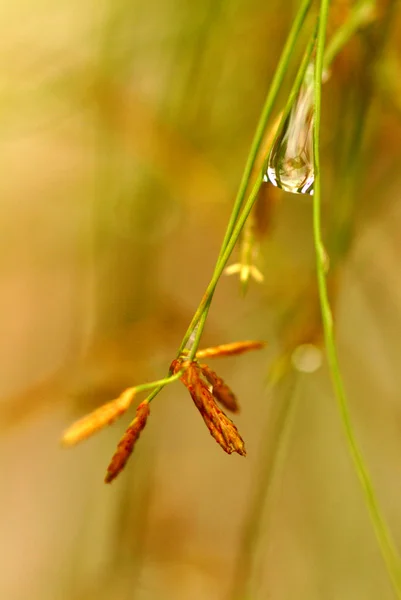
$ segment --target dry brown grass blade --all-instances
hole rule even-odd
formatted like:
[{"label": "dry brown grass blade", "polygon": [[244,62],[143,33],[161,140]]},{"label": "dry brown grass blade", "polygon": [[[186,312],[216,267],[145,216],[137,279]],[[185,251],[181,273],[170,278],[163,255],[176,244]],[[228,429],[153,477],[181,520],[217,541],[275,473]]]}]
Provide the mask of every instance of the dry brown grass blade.
[{"label": "dry brown grass blade", "polygon": [[150,412],[149,403],[145,401],[138,406],[136,416],[124,434],[120,441],[108,467],[105,479],[105,483],[111,483],[123,469],[133,451],[134,446],[146,424]]}]

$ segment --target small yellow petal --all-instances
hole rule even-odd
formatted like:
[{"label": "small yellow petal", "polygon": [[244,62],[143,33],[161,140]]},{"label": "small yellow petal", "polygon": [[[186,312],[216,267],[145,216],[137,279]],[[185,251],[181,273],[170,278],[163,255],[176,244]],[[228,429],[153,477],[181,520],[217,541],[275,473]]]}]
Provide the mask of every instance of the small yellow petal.
[{"label": "small yellow petal", "polygon": [[228,266],[224,271],[224,272],[226,275],[230,275],[235,274],[241,271],[242,267],[242,265],[238,263],[235,263],[235,264]]}]

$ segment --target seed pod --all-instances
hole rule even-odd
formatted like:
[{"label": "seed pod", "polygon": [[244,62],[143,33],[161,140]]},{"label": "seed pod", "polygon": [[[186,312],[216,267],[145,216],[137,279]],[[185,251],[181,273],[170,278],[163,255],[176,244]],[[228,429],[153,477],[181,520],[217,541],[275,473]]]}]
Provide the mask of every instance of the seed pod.
[{"label": "seed pod", "polygon": [[76,422],[65,431],[61,441],[63,445],[71,446],[89,437],[107,425],[111,424],[119,417],[124,414],[134,399],[135,393],[135,388],[129,388],[122,393],[119,398],[105,404],[100,407]]},{"label": "seed pod", "polygon": [[242,456],[246,455],[245,445],[234,423],[218,407],[212,394],[201,377],[202,372],[198,364],[193,362],[188,365],[187,369],[181,378],[181,380],[190,392],[192,398],[212,436],[223,449],[223,450],[229,454],[236,452]]},{"label": "seed pod", "polygon": [[149,403],[145,401],[138,406],[136,416],[121,439],[108,467],[105,479],[105,483],[109,483],[115,479],[125,466],[134,448],[134,446],[146,424],[150,412]]},{"label": "seed pod", "polygon": [[200,364],[203,375],[212,386],[212,393],[218,402],[231,412],[238,413],[240,408],[236,397],[228,385],[206,364]]},{"label": "seed pod", "polygon": [[229,356],[242,354],[242,353],[263,348],[265,346],[265,342],[259,341],[241,341],[222,345],[210,348],[199,350],[196,354],[196,358],[200,359],[223,356]]}]

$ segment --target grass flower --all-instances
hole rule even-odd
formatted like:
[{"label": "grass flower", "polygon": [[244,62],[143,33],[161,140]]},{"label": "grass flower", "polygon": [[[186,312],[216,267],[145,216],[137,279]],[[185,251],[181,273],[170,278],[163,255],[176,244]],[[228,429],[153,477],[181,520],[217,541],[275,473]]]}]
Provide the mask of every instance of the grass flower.
[{"label": "grass flower", "polygon": [[131,423],[122,437],[108,467],[105,479],[105,483],[111,483],[123,469],[132,453],[134,448],[134,446],[146,424],[150,411],[149,403],[145,401],[138,406],[135,419]]},{"label": "grass flower", "polygon": [[127,429],[121,439],[107,469],[105,483],[111,483],[124,468],[145,425],[150,412],[150,402],[159,390],[167,384],[179,379],[184,383],[212,436],[228,455],[235,452],[243,456],[247,455],[244,442],[235,425],[218,406],[217,402],[233,412],[239,412],[239,406],[236,397],[227,384],[207,365],[198,363],[198,358],[207,358],[238,355],[248,351],[264,348],[264,342],[250,340],[221,345],[216,347],[199,350],[193,360],[188,359],[187,352],[181,355],[171,363],[169,374],[165,379],[128,388],[116,399],[105,404],[76,422],[67,429],[61,440],[63,445],[71,446],[86,439],[101,429],[111,424],[128,410],[137,393],[146,390],[153,389],[152,393],[137,407],[136,416]]},{"label": "grass flower", "polygon": [[203,369],[196,361],[186,362],[179,360],[175,360],[172,364],[172,369],[174,373],[178,373],[184,368],[184,372],[180,378],[182,382],[188,390],[206,425],[210,433],[223,450],[229,454],[235,452],[243,456],[246,456],[245,446],[244,442],[234,424],[217,405],[214,393],[210,391],[207,384],[203,378]]}]

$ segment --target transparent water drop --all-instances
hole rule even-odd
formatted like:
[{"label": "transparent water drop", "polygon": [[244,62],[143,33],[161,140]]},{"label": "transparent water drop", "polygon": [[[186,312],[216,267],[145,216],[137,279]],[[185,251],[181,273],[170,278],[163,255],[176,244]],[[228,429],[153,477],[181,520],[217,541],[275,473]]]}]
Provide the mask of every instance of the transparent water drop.
[{"label": "transparent water drop", "polygon": [[272,147],[268,160],[265,180],[269,181],[274,185],[288,192],[313,195],[314,173],[313,142],[314,108],[313,93],[314,65],[310,64],[307,70],[303,83],[293,106],[285,120],[281,125]]}]

